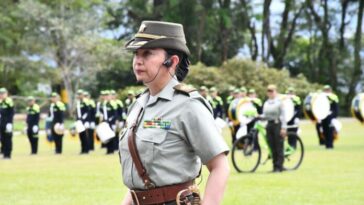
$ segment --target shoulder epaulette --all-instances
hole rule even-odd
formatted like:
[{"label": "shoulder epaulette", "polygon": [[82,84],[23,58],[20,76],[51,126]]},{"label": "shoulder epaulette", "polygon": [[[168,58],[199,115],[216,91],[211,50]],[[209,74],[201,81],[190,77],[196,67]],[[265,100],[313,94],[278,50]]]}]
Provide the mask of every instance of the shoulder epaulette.
[{"label": "shoulder epaulette", "polygon": [[185,91],[180,91],[176,89],[176,91],[181,92],[181,93],[189,96],[190,98],[195,99],[199,101],[208,109],[211,114],[213,114],[213,110],[211,106],[211,105],[208,100],[201,96],[199,92],[197,92],[197,90],[193,89],[195,90],[189,90],[189,92]]},{"label": "shoulder epaulette", "polygon": [[59,101],[55,103],[57,104],[56,105],[61,111],[65,111],[66,109],[65,104],[63,102]]},{"label": "shoulder epaulette", "polygon": [[258,98],[252,98],[253,103],[254,103],[259,106],[262,106],[262,100]]},{"label": "shoulder epaulette", "polygon": [[121,107],[124,107],[124,105],[122,101],[118,99],[116,100],[117,104]]},{"label": "shoulder epaulette", "polygon": [[190,93],[196,91],[196,89],[191,86],[189,86],[185,84],[181,84],[183,83],[179,84],[175,86],[174,87],[174,88],[176,91],[186,95],[190,95]]},{"label": "shoulder epaulette", "polygon": [[336,102],[337,104],[339,101],[339,99],[337,95],[332,93],[328,95],[328,98],[332,101]]},{"label": "shoulder epaulette", "polygon": [[34,104],[33,106],[33,110],[37,113],[41,112],[40,111],[40,108],[38,104]]},{"label": "shoulder epaulette", "polygon": [[8,106],[13,107],[14,103],[13,105],[13,100],[11,98],[7,97],[5,100],[5,102]]},{"label": "shoulder epaulette", "polygon": [[292,98],[294,103],[297,105],[301,105],[301,101],[300,97],[299,97],[295,95],[296,96],[292,96],[294,97]]},{"label": "shoulder epaulette", "polygon": [[116,100],[112,100],[111,99],[110,104],[113,109],[116,109],[117,108],[117,104]]},{"label": "shoulder epaulette", "polygon": [[92,107],[93,108],[95,108],[96,105],[94,100],[90,99],[88,101],[88,105]]}]

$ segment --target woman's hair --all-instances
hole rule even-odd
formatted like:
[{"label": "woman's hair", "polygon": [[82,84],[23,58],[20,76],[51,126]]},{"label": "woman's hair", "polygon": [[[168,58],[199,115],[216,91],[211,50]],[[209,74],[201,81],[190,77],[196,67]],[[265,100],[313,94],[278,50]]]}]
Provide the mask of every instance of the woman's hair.
[{"label": "woman's hair", "polygon": [[184,80],[187,75],[189,71],[189,68],[190,62],[187,55],[184,53],[183,52],[171,49],[166,49],[167,57],[167,59],[172,56],[175,55],[177,55],[179,58],[179,62],[177,65],[175,74],[177,78],[180,82]]}]

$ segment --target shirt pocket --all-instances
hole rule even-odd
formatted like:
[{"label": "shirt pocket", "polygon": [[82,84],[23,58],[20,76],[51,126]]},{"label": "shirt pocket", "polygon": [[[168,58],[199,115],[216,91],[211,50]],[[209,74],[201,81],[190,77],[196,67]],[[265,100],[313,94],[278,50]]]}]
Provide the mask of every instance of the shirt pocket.
[{"label": "shirt pocket", "polygon": [[163,129],[153,128],[146,128],[148,129],[144,129],[138,130],[137,135],[137,142],[138,150],[140,154],[142,160],[149,164],[153,162],[154,159],[158,159],[160,156],[160,152],[163,148],[163,143],[166,139],[167,134],[168,132],[167,131]]},{"label": "shirt pocket", "polygon": [[168,133],[167,131],[163,129],[153,128],[146,128],[148,129],[143,129],[139,131],[138,131],[137,135],[141,141],[148,142],[155,144],[160,144],[164,141],[165,141],[167,133]]}]

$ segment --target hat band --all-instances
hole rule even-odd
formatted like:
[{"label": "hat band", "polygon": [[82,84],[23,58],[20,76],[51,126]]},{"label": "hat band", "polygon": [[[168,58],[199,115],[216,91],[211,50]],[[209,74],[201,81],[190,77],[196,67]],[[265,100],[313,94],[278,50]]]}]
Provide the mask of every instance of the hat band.
[{"label": "hat band", "polygon": [[137,33],[136,35],[135,33],[135,38],[142,38],[155,39],[166,38],[166,36],[157,35],[142,33]]}]

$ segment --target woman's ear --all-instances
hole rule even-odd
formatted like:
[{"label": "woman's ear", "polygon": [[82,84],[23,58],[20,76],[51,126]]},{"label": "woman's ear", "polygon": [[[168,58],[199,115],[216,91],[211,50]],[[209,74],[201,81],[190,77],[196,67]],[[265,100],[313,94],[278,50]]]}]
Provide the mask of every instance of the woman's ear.
[{"label": "woman's ear", "polygon": [[169,58],[171,61],[171,66],[169,66],[173,68],[176,69],[178,64],[179,64],[180,60],[178,56],[177,55],[173,55]]}]

